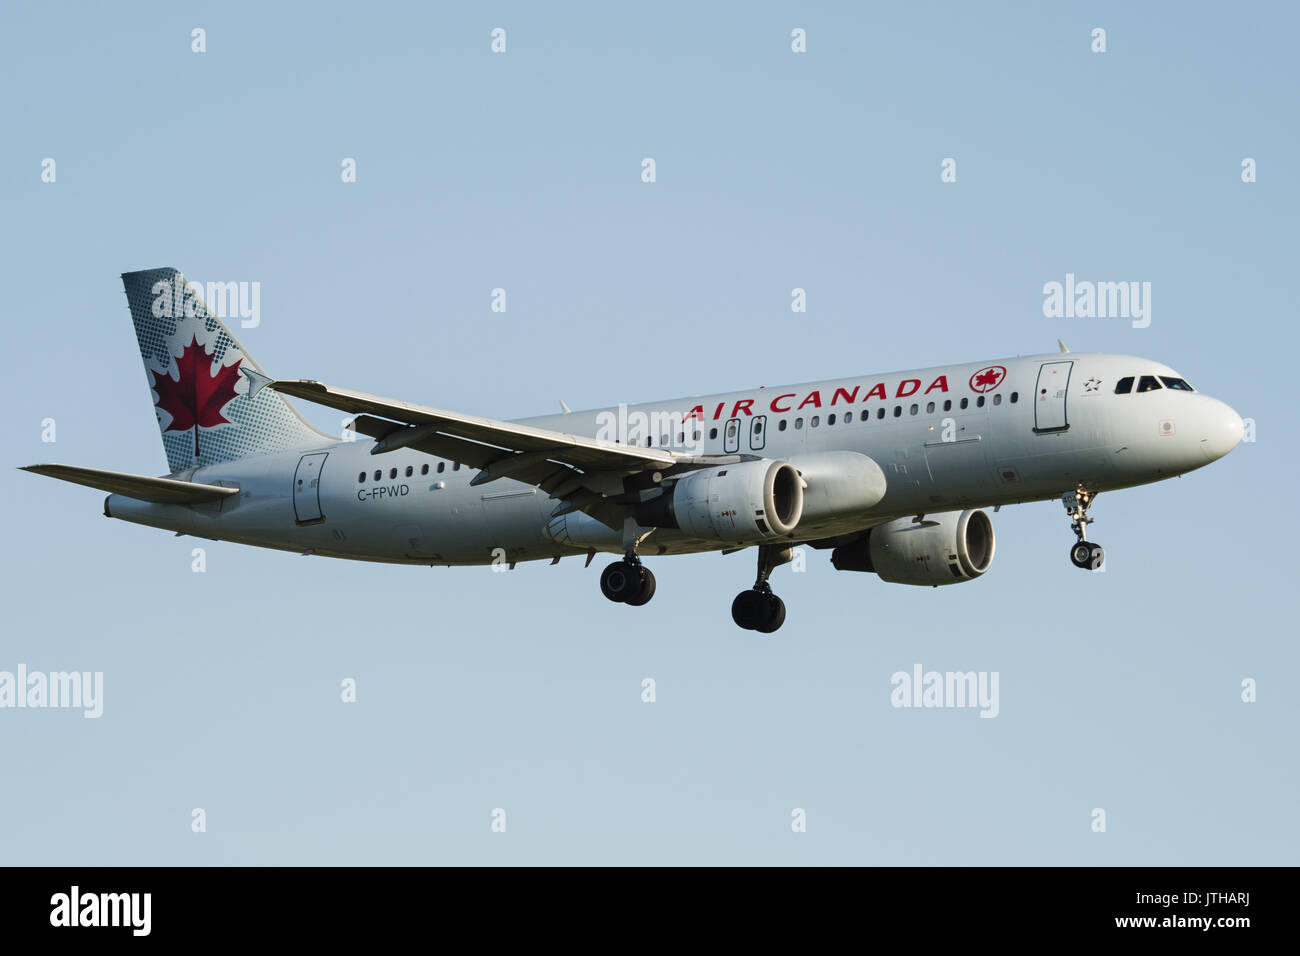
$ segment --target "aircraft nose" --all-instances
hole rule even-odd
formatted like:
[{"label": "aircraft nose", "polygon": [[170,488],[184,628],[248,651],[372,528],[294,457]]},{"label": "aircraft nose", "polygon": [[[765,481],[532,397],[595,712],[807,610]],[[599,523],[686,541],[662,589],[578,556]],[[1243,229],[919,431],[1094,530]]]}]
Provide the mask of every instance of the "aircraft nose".
[{"label": "aircraft nose", "polygon": [[1236,447],[1242,439],[1244,431],[1244,424],[1240,416],[1227,404],[1212,399],[1202,421],[1202,435],[1199,446],[1208,461],[1214,461],[1226,455]]}]

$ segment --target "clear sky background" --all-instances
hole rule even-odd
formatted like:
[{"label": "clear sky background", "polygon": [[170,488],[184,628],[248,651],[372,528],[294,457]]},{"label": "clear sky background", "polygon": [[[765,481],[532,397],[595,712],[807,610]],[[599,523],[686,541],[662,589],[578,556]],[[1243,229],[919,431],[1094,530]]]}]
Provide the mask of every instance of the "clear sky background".
[{"label": "clear sky background", "polygon": [[[963,4],[344,5],[7,3],[0,15],[0,185],[7,364],[1,382],[4,613],[0,669],[104,671],[104,713],[0,710],[0,863],[458,863],[1297,864],[1296,431],[1297,14],[1289,4]],[[165,462],[118,274],[166,264],[199,279],[262,283],[262,325],[235,333],[268,371],[499,418],[708,392],[1045,351],[1118,351],[1162,360],[1257,424],[1257,439],[1200,473],[1098,498],[1092,536],[1107,547],[1107,572],[1085,575],[1068,563],[1069,523],[1056,502],[1001,510],[995,566],[982,580],[941,590],[910,588],[832,569],[826,551],[773,575],[790,617],[771,638],[736,629],[729,602],[754,579],[753,552],[654,561],[659,594],[642,610],[608,603],[580,558],[514,570],[385,567],[207,543],[101,518],[102,494],[14,470],[44,460],[161,475]],[[1000,715],[890,707],[891,673],[924,668],[1000,672]],[[1152,282],[1152,322],[1044,318],[1042,288],[1066,276]],[[338,414],[304,407],[312,421],[337,434]],[[191,573],[191,548],[207,546],[207,573]],[[358,703],[340,702],[340,681],[357,679]],[[807,289],[808,313],[791,313],[792,288]],[[489,52],[492,28],[507,30],[507,53]],[[1107,29],[1107,53],[1090,52],[1092,28]],[[191,28],[207,30],[207,53],[191,53]],[[1258,183],[1241,182],[1242,158],[1258,161]],[[508,312],[489,311],[494,287],[507,289]],[[957,160],[958,182],[940,183],[943,158]],[[1258,703],[1240,701],[1244,678],[1258,680]],[[343,158],[356,159],[358,182],[339,181]],[[641,182],[642,158],[657,160],[657,183]],[[506,809],[507,833],[490,832],[492,809]],[[807,30],[807,53],[791,53],[793,28]],[[190,832],[194,807],[207,811],[207,833]],[[42,444],[42,419],[56,419],[57,443]],[[657,703],[640,701],[644,677],[657,681]],[[792,809],[807,811],[807,833],[791,832]],[[43,158],[56,159],[57,182],[41,183]],[[1106,810],[1107,832],[1091,832],[1092,809]]]}]

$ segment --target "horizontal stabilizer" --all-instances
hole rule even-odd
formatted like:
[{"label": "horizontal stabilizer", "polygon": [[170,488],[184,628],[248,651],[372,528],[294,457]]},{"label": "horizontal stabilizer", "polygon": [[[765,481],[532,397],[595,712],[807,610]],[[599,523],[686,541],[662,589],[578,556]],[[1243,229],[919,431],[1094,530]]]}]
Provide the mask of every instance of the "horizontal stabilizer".
[{"label": "horizontal stabilizer", "polygon": [[22,467],[23,470],[86,486],[140,500],[163,504],[195,504],[238,494],[239,489],[161,478],[148,477],[97,469],[55,464],[39,464]]}]

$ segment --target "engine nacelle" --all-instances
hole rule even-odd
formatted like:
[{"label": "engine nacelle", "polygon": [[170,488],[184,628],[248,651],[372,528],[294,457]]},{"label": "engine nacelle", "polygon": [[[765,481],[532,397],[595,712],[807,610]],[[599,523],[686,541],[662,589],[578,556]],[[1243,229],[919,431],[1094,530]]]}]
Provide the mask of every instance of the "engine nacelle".
[{"label": "engine nacelle", "polygon": [[871,510],[886,496],[887,484],[884,473],[874,460],[859,453],[846,451],[792,455],[788,461],[797,468],[805,484],[803,513],[799,523],[800,538],[818,533],[830,535],[851,528],[856,530],[868,523]]},{"label": "engine nacelle", "polygon": [[946,585],[974,579],[987,571],[994,557],[995,539],[991,518],[979,509],[928,516],[919,523],[912,518],[903,518],[871,529],[866,538],[832,551],[832,565],[840,570],[874,571],[886,582],[928,586]]},{"label": "engine nacelle", "polygon": [[636,512],[636,522],[647,527],[678,528],[691,537],[740,543],[768,541],[788,535],[794,531],[802,516],[804,500],[804,485],[797,469],[787,462],[763,459],[688,472],[661,496],[643,503]]}]

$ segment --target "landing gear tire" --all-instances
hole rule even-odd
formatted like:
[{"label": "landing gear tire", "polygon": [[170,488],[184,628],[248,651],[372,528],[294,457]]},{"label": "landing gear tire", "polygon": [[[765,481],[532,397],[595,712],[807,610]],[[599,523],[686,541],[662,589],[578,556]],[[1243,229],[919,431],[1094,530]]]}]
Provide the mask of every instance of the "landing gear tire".
[{"label": "landing gear tire", "polygon": [[1101,546],[1094,542],[1080,541],[1070,548],[1070,560],[1076,567],[1087,570],[1097,570],[1104,564],[1104,551]]},{"label": "landing gear tire", "polygon": [[629,605],[638,607],[647,604],[655,594],[656,582],[653,574],[648,568],[641,567],[634,569],[639,571],[640,587],[636,594],[625,601]]},{"label": "landing gear tire", "polygon": [[783,601],[777,595],[767,594],[769,602],[769,615],[763,625],[755,629],[761,633],[775,633],[783,624],[786,617],[786,609]]},{"label": "landing gear tire", "polygon": [[600,582],[601,590],[606,598],[616,603],[626,603],[630,597],[639,595],[641,586],[640,577],[637,573],[639,569],[623,561],[617,561],[607,566],[602,573]]},{"label": "landing gear tire", "polygon": [[784,602],[777,596],[768,591],[753,589],[739,593],[732,603],[732,614],[734,622],[743,629],[754,630],[763,633],[773,633],[781,627],[785,620],[786,612]]},{"label": "landing gear tire", "polygon": [[624,603],[634,606],[641,606],[649,602],[655,593],[656,587],[655,577],[650,570],[638,564],[634,564],[624,561],[618,561],[607,566],[602,573],[600,583],[602,592],[607,599],[616,603]]}]

